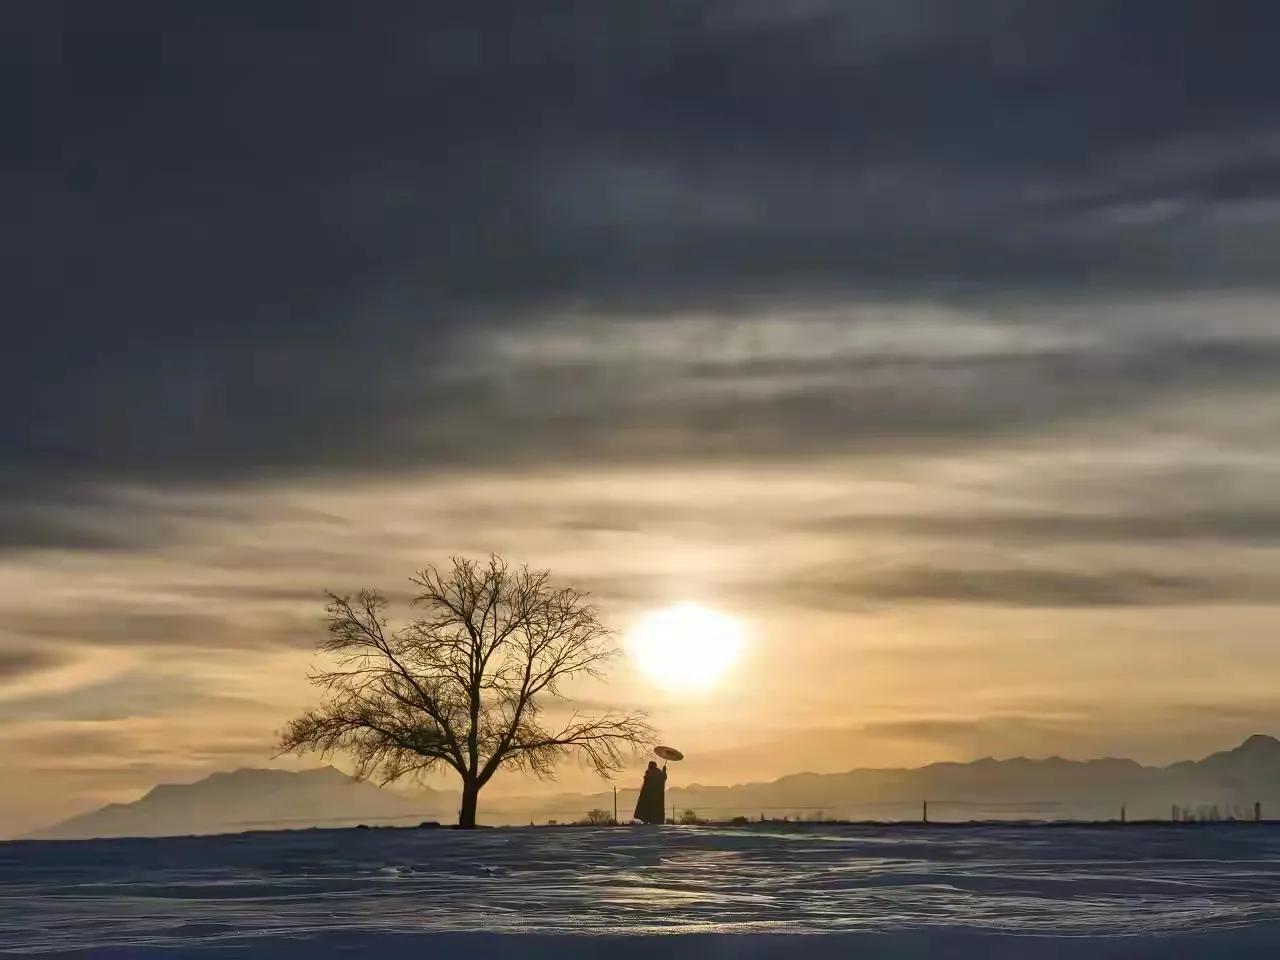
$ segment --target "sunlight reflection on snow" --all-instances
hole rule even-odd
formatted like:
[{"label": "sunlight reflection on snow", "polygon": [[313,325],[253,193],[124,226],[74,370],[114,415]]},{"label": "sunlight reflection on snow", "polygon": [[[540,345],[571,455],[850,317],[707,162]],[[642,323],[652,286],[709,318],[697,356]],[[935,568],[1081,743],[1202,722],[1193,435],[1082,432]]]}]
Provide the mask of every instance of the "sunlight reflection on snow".
[{"label": "sunlight reflection on snow", "polygon": [[85,950],[111,945],[213,943],[243,935],[272,938],[336,931],[466,931],[571,933],[700,932],[980,931],[1063,936],[1160,934],[1280,920],[1280,831],[1243,826],[1189,830],[996,827],[979,830],[806,827],[752,829],[518,829],[473,832],[394,830],[293,832],[234,837],[0,844],[0,951],[42,946]]}]

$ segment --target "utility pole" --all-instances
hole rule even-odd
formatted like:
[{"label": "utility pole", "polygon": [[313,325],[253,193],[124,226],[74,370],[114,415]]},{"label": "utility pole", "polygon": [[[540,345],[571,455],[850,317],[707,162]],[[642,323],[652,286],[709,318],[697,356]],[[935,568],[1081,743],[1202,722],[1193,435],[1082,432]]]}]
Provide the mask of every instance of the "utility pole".
[{"label": "utility pole", "polygon": [[1120,821],[1122,824],[1127,822],[1127,802],[1122,801],[1121,810]]},{"label": "utility pole", "polygon": [[929,821],[928,814],[928,801],[924,799],[922,806],[922,822],[927,825]]},{"label": "utility pole", "polygon": [[1254,818],[1255,822],[1261,822],[1261,801],[1255,801],[1254,808]]},{"label": "utility pole", "polygon": [[613,788],[613,821],[616,826],[618,822],[617,793],[616,784]]}]

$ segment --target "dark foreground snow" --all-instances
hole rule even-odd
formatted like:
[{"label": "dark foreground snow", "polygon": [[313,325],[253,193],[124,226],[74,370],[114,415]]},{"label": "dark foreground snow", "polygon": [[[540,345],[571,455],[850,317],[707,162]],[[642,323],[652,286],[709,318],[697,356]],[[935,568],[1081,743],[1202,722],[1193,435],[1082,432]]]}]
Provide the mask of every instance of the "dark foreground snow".
[{"label": "dark foreground snow", "polygon": [[355,830],[252,834],[205,838],[0,843],[0,953],[90,957],[385,957],[655,957],[1056,957],[1280,957],[1280,828],[1223,825],[1219,827],[1037,828],[1027,826],[929,829],[826,827],[519,829],[476,831]]}]

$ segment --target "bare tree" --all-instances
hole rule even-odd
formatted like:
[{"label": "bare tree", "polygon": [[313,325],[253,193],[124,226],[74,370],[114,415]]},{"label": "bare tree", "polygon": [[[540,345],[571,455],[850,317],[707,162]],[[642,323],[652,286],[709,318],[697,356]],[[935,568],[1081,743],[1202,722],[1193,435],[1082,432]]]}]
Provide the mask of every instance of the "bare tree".
[{"label": "bare tree", "polygon": [[559,684],[573,676],[597,676],[616,653],[610,636],[581,592],[552,585],[549,572],[514,568],[495,555],[485,563],[455,557],[446,572],[430,565],[411,579],[420,591],[413,602],[424,614],[393,630],[386,615],[388,600],[375,590],[363,590],[353,597],[327,593],[327,637],[320,649],[337,657],[335,668],[310,676],[327,693],[322,706],[291,721],[280,739],[281,752],[345,752],[354,759],[357,777],[373,777],[384,783],[446,765],[463,780],[459,827],[475,827],[478,793],[500,768],[516,768],[540,777],[551,776],[558,761],[574,753],[603,776],[618,771],[628,757],[654,739],[643,713],[606,712],[589,718],[573,711],[561,724],[547,725],[545,702],[565,698]]}]

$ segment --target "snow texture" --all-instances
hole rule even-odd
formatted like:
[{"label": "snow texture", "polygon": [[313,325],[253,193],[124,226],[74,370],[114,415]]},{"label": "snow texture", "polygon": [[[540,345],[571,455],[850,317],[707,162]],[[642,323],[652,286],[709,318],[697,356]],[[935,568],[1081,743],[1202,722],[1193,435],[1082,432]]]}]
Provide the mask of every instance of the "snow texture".
[{"label": "snow texture", "polygon": [[778,824],[745,827],[541,828],[482,830],[322,830],[166,839],[14,842],[0,845],[0,952],[28,956],[271,958],[357,956],[655,957],[1035,957],[1056,958],[1280,956],[1280,829],[1267,825],[883,827]]}]

